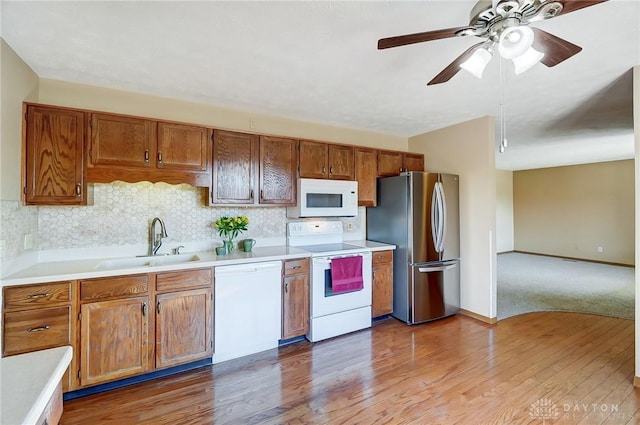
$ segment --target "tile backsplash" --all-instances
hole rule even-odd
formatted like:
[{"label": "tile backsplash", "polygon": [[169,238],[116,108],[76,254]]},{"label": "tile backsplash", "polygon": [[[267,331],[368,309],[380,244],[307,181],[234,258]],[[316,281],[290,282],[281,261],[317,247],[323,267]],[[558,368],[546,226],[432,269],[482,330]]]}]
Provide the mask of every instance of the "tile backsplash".
[{"label": "tile backsplash", "polygon": [[[155,217],[161,217],[165,223],[168,235],[167,243],[212,241],[219,239],[211,223],[221,216],[246,215],[250,221],[249,230],[241,235],[242,238],[269,239],[286,237],[286,209],[281,207],[209,207],[204,205],[205,189],[193,187],[185,184],[177,185],[144,182],[136,183],[113,182],[108,184],[94,184],[94,204],[90,206],[69,207],[65,206],[54,206],[26,207],[15,201],[4,201],[0,203],[2,215],[2,239],[5,246],[2,259],[14,257],[23,253],[24,234],[33,234],[34,250],[47,250],[147,244],[149,223]],[[341,219],[345,225],[345,238],[364,237],[365,209],[361,208],[359,217]]]}]

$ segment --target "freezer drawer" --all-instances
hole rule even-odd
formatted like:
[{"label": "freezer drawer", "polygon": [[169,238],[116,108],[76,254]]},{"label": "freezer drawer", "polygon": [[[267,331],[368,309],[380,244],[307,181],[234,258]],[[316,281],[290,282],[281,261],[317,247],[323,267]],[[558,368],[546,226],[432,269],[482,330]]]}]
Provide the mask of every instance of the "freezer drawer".
[{"label": "freezer drawer", "polygon": [[439,263],[427,264],[420,264],[411,266],[411,283],[409,324],[414,324],[442,318],[455,314],[459,311],[460,303],[459,272],[459,259]]}]

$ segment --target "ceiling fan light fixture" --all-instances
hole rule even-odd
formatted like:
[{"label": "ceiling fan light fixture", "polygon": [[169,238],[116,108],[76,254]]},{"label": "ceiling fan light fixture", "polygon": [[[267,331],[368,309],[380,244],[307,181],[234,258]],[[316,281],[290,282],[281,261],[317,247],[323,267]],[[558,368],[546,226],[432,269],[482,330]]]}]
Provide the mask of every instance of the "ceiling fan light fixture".
[{"label": "ceiling fan light fixture", "polygon": [[487,65],[490,61],[492,57],[492,53],[487,49],[482,47],[475,50],[475,51],[467,60],[460,64],[460,67],[470,73],[476,77],[480,79]]},{"label": "ceiling fan light fixture", "polygon": [[529,48],[525,53],[517,57],[512,59],[515,67],[515,75],[520,74],[526,71],[532,67],[540,61],[544,57],[544,53],[538,51],[533,48]]},{"label": "ceiling fan light fixture", "polygon": [[498,48],[501,56],[506,59],[514,59],[526,53],[532,46],[534,38],[534,34],[530,27],[523,26],[517,26],[504,29],[500,35]]}]

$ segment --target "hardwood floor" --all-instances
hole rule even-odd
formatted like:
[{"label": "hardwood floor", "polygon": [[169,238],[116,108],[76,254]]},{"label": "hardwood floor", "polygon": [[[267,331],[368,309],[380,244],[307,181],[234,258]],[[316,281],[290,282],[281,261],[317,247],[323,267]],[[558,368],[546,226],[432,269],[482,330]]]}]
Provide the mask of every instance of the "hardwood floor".
[{"label": "hardwood floor", "polygon": [[313,344],[305,342],[142,384],[70,401],[64,404],[63,424],[391,424],[640,424],[640,390],[633,387],[634,365],[634,321],[575,313],[543,312],[512,317],[492,326],[464,316],[459,316],[416,326],[408,326],[392,318],[379,322],[370,329]]}]

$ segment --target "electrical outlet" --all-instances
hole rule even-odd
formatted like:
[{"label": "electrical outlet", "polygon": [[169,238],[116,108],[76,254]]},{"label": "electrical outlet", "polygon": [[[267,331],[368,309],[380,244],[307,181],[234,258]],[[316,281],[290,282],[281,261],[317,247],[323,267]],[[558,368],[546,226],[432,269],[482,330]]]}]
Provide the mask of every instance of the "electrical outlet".
[{"label": "electrical outlet", "polygon": [[348,231],[352,231],[353,229],[353,223],[349,222],[346,225],[347,232]]},{"label": "electrical outlet", "polygon": [[25,234],[24,236],[23,247],[25,251],[27,250],[31,250],[33,247],[33,235],[31,234]]},{"label": "electrical outlet", "polygon": [[602,246],[598,246],[597,248],[597,252],[599,253],[603,253],[604,251],[603,247]]},{"label": "electrical outlet", "polygon": [[251,118],[249,123],[249,127],[252,129],[256,128],[255,127],[255,122],[253,118]]}]

